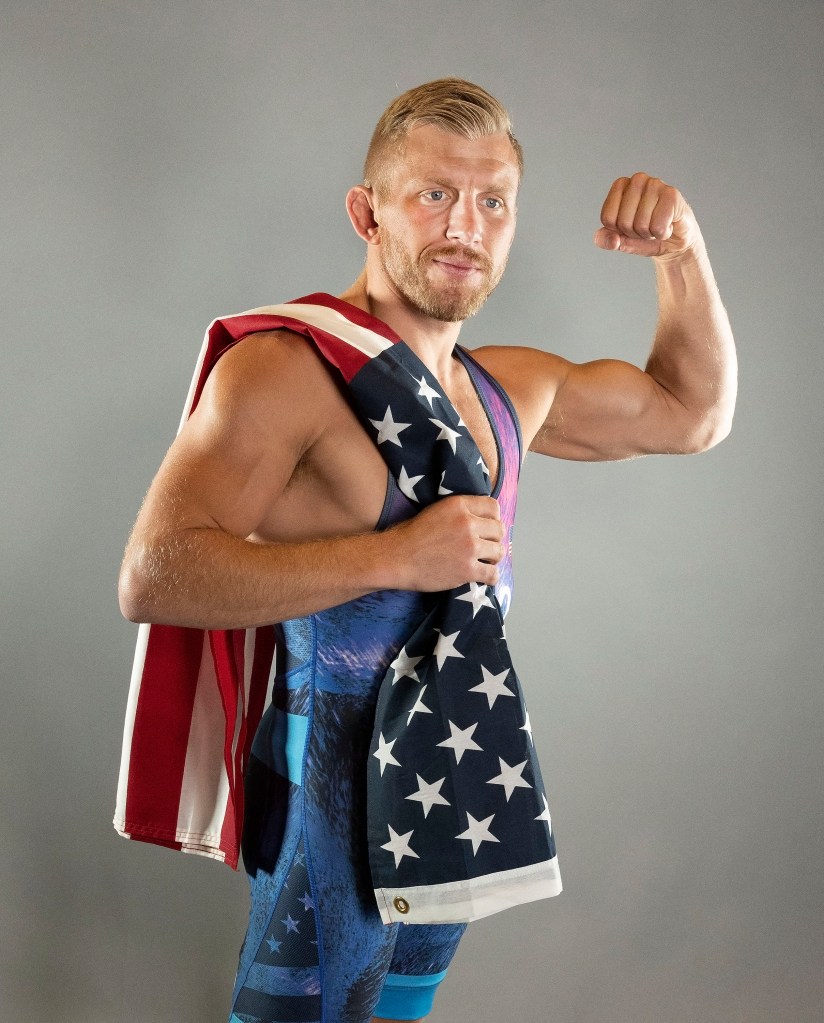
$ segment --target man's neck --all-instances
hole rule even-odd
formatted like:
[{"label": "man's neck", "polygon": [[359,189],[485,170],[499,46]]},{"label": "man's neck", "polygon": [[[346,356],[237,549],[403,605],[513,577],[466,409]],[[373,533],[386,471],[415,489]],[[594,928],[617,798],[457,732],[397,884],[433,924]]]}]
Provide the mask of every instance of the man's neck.
[{"label": "man's neck", "polygon": [[384,322],[408,345],[434,375],[445,383],[452,370],[452,353],[461,328],[462,322],[447,322],[431,318],[412,307],[394,291],[382,284],[370,284],[366,268],[352,285],[338,297]]}]

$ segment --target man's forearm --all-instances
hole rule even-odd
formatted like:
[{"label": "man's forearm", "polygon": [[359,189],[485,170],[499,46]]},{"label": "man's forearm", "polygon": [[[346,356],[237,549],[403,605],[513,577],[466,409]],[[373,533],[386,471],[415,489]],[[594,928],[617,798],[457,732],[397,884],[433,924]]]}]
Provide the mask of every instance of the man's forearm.
[{"label": "man's forearm", "polygon": [[703,241],[699,236],[693,246],[680,255],[655,259],[659,307],[659,317],[653,348],[645,370],[675,398],[683,409],[685,436],[693,450],[703,450],[726,437],[731,425],[737,390],[737,364],[733,337],[728,318],[721,301]]},{"label": "man's forearm", "polygon": [[301,542],[262,544],[243,539],[214,527],[145,527],[140,518],[125,553],[119,587],[121,612],[132,621],[211,629],[247,628],[304,616],[384,588],[440,592],[473,581],[493,585],[498,579],[497,565],[505,551],[499,507],[494,498],[453,494],[424,509],[414,517],[387,530]]},{"label": "man's forearm", "polygon": [[162,539],[129,543],[120,580],[120,605],[125,616],[134,621],[213,629],[254,627],[306,615],[356,598],[374,590],[398,586],[402,581],[400,569],[393,557],[393,537],[376,533],[295,543],[258,544],[206,527],[181,530]]}]

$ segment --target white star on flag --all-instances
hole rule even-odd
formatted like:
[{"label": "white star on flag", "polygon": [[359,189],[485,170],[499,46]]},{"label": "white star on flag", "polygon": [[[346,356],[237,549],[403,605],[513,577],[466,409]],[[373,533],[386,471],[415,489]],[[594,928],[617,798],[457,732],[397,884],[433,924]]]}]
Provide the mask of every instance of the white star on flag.
[{"label": "white star on flag", "polygon": [[397,740],[397,737],[389,742],[385,741],[382,733],[380,732],[378,748],[373,754],[380,762],[380,773],[382,777],[386,765],[403,766],[392,756],[392,748]]},{"label": "white star on flag", "polygon": [[490,475],[489,470],[482,457],[480,455],[476,463],[480,465],[484,474],[488,477]]},{"label": "white star on flag", "polygon": [[409,712],[407,719],[407,725],[409,725],[415,713],[423,713],[432,714],[432,710],[422,703],[422,697],[427,687],[425,684],[418,695],[416,702]]},{"label": "white star on flag", "polygon": [[376,443],[379,445],[388,440],[390,442],[402,448],[399,438],[399,433],[408,428],[412,425],[409,423],[396,423],[393,419],[390,405],[388,406],[382,421],[369,420],[378,432]]},{"label": "white star on flag", "polygon": [[497,675],[493,675],[485,666],[481,665],[481,669],[483,674],[483,679],[482,683],[470,689],[469,692],[479,692],[485,694],[488,700],[488,706],[491,709],[499,696],[505,696],[514,697],[515,694],[504,685],[504,681],[509,674],[510,669],[506,669]]},{"label": "white star on flag", "polygon": [[395,676],[393,682],[393,686],[401,677],[409,677],[418,682],[420,681],[415,670],[416,665],[424,658],[420,657],[410,657],[406,652],[405,647],[403,647],[393,662],[389,665],[395,672]]},{"label": "white star on flag", "polygon": [[456,442],[462,435],[461,433],[448,427],[448,426],[439,420],[430,417],[431,422],[441,429],[435,441],[445,440],[449,443],[454,455],[456,452]]},{"label": "white star on flag", "polygon": [[473,620],[481,607],[487,607],[492,608],[493,604],[488,598],[486,585],[474,582],[470,582],[468,591],[458,596],[456,599],[466,601],[472,603],[473,613]]},{"label": "white star on flag", "polygon": [[445,797],[440,794],[440,790],[446,778],[443,778],[430,784],[426,782],[421,776],[416,774],[417,781],[419,786],[418,790],[405,798],[411,800],[419,801],[422,806],[425,818],[428,817],[429,811],[434,804],[444,805],[448,806],[451,805]]},{"label": "white star on flag", "polygon": [[380,847],[393,853],[395,860],[395,866],[397,867],[404,856],[409,856],[413,858],[421,858],[410,848],[409,841],[413,833],[413,829],[403,835],[398,834],[389,824],[388,826],[390,841]]},{"label": "white star on flag", "polygon": [[292,919],[290,914],[287,914],[287,918],[281,921],[286,927],[287,933],[293,932],[298,934],[299,932],[298,922]]},{"label": "white star on flag", "polygon": [[550,833],[552,832],[551,816],[548,805],[547,800],[545,795],[543,795],[544,809],[535,819],[537,821],[545,820],[548,824]]},{"label": "white star on flag", "polygon": [[526,711],[525,720],[525,724],[521,726],[519,730],[524,730],[528,735],[531,743],[534,745],[534,743],[531,726],[530,719],[528,710]]},{"label": "white star on flag", "polygon": [[444,487],[445,469],[441,476],[441,480],[438,489],[438,496],[446,496],[451,494],[454,492]]},{"label": "white star on flag", "polygon": [[431,408],[433,399],[441,400],[441,395],[427,383],[423,375],[418,382],[420,386],[418,392],[417,392],[419,396],[426,398]]},{"label": "white star on flag", "polygon": [[468,826],[466,831],[456,836],[456,838],[472,841],[473,855],[475,855],[482,842],[486,841],[499,843],[499,840],[487,829],[495,815],[491,815],[483,821],[476,820],[469,812],[466,813]]},{"label": "white star on flag", "polygon": [[526,765],[526,760],[515,766],[508,765],[503,759],[499,757],[500,774],[488,780],[487,784],[498,784],[503,786],[505,791],[506,801],[508,802],[512,793],[516,787],[533,788],[521,775]]},{"label": "white star on flag", "polygon": [[460,763],[463,755],[467,750],[472,750],[483,751],[481,747],[471,738],[477,726],[477,722],[469,726],[465,730],[460,728],[451,721],[449,721],[450,731],[451,733],[450,738],[438,743],[437,746],[442,747],[452,748],[455,754],[457,763]]},{"label": "white star on flag", "polygon": [[414,487],[420,480],[424,478],[423,475],[409,477],[404,466],[401,466],[401,470],[398,479],[398,485],[400,489],[409,499],[419,503],[418,499],[414,492]]},{"label": "white star on flag", "polygon": [[434,630],[439,632],[439,637],[435,646],[433,653],[436,659],[439,672],[447,658],[454,657],[463,659],[464,655],[455,648],[454,642],[460,631],[450,634],[446,634],[440,633],[440,630]]}]

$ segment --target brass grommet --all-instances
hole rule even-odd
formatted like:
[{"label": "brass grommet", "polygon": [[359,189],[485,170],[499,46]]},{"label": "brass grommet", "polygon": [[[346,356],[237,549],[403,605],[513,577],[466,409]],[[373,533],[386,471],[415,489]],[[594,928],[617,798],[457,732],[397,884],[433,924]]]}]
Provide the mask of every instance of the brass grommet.
[{"label": "brass grommet", "polygon": [[402,914],[407,914],[410,908],[409,903],[402,897],[398,896],[392,901],[397,911]]}]

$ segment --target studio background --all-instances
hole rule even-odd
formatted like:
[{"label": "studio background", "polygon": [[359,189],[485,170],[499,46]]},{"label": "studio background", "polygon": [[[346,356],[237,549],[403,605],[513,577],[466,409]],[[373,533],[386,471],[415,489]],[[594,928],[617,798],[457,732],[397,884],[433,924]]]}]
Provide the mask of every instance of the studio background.
[{"label": "studio background", "polygon": [[437,1002],[432,1021],[516,1020],[528,1023],[820,1023],[824,1009],[822,914],[822,353],[822,7],[821,2],[523,2],[149,3],[2,3],[0,74],[2,206],[2,674],[5,710],[0,719],[0,1016],[16,1021],[206,1023],[224,1020],[248,907],[245,879],[219,864],[117,839],[110,825],[135,628],[118,616],[115,588],[121,552],[142,496],[173,435],[204,328],[213,317],[319,290],[340,292],[357,276],[364,254],[342,206],[383,106],[405,88],[448,73],[472,78],[508,105],[527,158],[518,233],[504,284],[462,334],[464,344],[533,343],[578,361],[613,356],[644,363],[654,327],[653,268],[643,260],[597,251],[590,241],[612,179],[643,168],[682,188],[700,221],[740,348],[741,394],[732,436],[705,456],[591,465],[527,458],[515,537],[516,594],[508,628],[547,779],[566,890],[560,898],[513,910],[472,925]]}]

